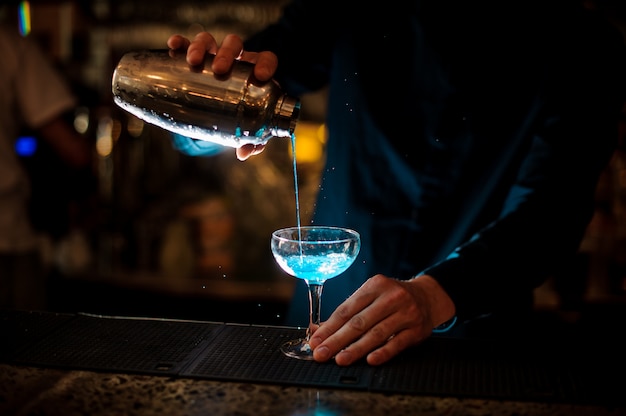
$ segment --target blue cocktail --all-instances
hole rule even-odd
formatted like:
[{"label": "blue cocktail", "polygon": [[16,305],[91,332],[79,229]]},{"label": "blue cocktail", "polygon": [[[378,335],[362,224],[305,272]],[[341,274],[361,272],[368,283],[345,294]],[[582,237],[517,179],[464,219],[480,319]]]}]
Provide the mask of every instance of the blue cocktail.
[{"label": "blue cocktail", "polygon": [[356,231],[344,228],[325,226],[305,226],[281,229],[273,232],[271,240],[271,250],[279,266],[287,273],[306,282],[309,289],[309,314],[310,318],[305,337],[286,342],[281,349],[288,356],[301,359],[312,359],[312,351],[308,343],[313,326],[320,324],[320,310],[323,285],[325,281],[339,275],[349,268],[356,258],[360,249],[360,236]]}]

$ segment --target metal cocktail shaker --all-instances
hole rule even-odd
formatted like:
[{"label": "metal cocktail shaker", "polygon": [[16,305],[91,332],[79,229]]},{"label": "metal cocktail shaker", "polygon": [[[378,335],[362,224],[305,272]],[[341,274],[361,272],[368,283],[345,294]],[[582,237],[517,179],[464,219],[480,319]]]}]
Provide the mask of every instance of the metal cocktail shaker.
[{"label": "metal cocktail shaker", "polygon": [[274,80],[262,83],[255,79],[252,73],[254,64],[236,60],[230,73],[223,75],[215,75],[211,69],[212,55],[208,54],[203,65],[192,67],[186,62],[185,53],[164,49],[129,52],[122,57],[113,73],[112,90],[115,103],[125,110],[145,121],[182,136],[208,141],[236,148],[246,144],[263,144],[273,137],[291,137],[299,115],[300,103],[297,99],[287,96]]}]

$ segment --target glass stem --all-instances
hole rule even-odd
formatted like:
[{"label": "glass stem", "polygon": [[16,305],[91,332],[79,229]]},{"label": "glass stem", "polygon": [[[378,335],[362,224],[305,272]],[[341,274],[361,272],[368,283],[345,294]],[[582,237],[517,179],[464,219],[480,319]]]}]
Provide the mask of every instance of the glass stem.
[{"label": "glass stem", "polygon": [[319,325],[320,321],[321,302],[321,298],[323,286],[322,284],[308,284],[309,294],[309,314],[310,320],[309,325],[306,332],[306,341],[308,342],[312,333],[312,325]]}]

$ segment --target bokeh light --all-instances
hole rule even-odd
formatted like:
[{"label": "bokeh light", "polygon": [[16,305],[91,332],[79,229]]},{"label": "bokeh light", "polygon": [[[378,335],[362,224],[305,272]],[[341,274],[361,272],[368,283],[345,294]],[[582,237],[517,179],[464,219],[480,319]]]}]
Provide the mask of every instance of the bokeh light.
[{"label": "bokeh light", "polygon": [[26,157],[33,156],[37,150],[38,144],[36,138],[32,136],[20,136],[16,141],[14,147],[17,154],[22,157]]},{"label": "bokeh light", "polygon": [[31,29],[31,21],[30,2],[26,1],[21,1],[18,6],[18,21],[19,31],[22,36],[26,36],[30,33]]}]

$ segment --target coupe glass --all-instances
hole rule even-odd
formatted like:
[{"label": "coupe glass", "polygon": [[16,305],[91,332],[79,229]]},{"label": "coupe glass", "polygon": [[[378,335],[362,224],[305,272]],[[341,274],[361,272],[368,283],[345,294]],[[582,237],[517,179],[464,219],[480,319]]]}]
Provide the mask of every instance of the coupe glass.
[{"label": "coupe glass", "polygon": [[360,251],[360,235],[355,231],[350,229],[330,226],[303,226],[280,229],[273,232],[271,239],[271,250],[279,266],[287,273],[306,282],[309,290],[309,324],[304,337],[288,341],[282,345],[281,350],[285,355],[300,359],[313,360],[313,353],[309,345],[309,340],[313,325],[320,325],[320,311],[322,291],[325,281],[341,274],[351,266]]}]

